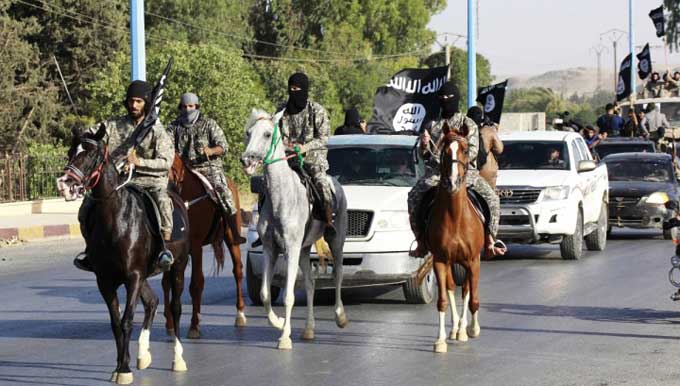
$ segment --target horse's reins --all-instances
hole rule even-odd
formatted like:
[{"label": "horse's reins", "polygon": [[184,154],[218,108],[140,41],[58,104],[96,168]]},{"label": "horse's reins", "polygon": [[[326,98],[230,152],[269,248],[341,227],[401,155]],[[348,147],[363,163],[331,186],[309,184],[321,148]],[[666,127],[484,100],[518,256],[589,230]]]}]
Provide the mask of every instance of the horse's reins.
[{"label": "horse's reins", "polygon": [[[274,125],[274,129],[272,135],[272,139],[268,150],[263,161],[263,164],[268,165],[281,161],[286,161],[292,158],[298,158],[299,163],[301,168],[303,164],[303,158],[302,153],[300,147],[296,144],[293,149],[294,153],[287,156],[282,157],[278,158],[272,158],[275,150],[277,146],[281,143],[283,137],[279,133],[280,129],[278,123]],[[265,118],[259,118],[258,120],[267,119]]]},{"label": "horse's reins", "polygon": [[[96,166],[94,171],[89,176],[85,177],[85,173],[75,166],[70,162],[64,169],[65,174],[74,179],[78,184],[82,184],[85,190],[91,190],[99,183],[104,165],[108,160],[108,147],[105,145],[103,158],[98,151],[97,158],[94,162]],[[98,142],[88,138],[86,138],[81,140],[81,142],[89,143],[99,147]],[[91,183],[92,179],[95,179],[94,183]]]}]

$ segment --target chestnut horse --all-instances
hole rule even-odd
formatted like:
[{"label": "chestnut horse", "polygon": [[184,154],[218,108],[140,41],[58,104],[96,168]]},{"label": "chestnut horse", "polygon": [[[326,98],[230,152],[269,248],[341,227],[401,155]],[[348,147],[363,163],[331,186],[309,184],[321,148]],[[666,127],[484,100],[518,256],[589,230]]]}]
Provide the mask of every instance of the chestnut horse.
[{"label": "chestnut horse", "polygon": [[[170,174],[170,180],[176,184],[182,198],[188,206],[190,236],[191,273],[190,292],[193,308],[191,324],[188,334],[188,338],[196,339],[200,337],[200,324],[201,299],[205,283],[202,260],[202,246],[210,244],[213,248],[214,254],[218,264],[218,270],[224,266],[225,258],[222,241],[226,243],[232,258],[234,278],[236,282],[237,312],[235,323],[237,327],[244,327],[247,321],[244,313],[245,305],[242,294],[242,265],[240,245],[235,243],[230,226],[224,226],[220,206],[210,199],[203,185],[197,176],[182,161],[176,154]],[[165,303],[166,327],[170,335],[174,327],[168,305],[169,283],[168,278],[164,275],[163,280]],[[236,216],[229,216],[237,222],[237,229],[241,229],[241,218],[239,196],[235,184],[227,178],[228,186],[232,193],[237,210]]]},{"label": "chestnut horse", "polygon": [[[449,338],[467,342],[468,336],[476,337],[481,333],[477,317],[479,307],[478,286],[480,267],[480,252],[484,244],[484,231],[483,224],[468,197],[465,180],[469,162],[467,139],[450,130],[446,124],[443,130],[443,141],[441,155],[440,181],[436,191],[432,212],[427,228],[427,240],[433,256],[434,270],[439,289],[437,306],[439,313],[439,330],[438,337],[434,345],[434,351],[439,353],[447,351],[445,324],[446,309],[449,301],[451,302],[452,322],[453,326]],[[465,268],[466,276],[463,286],[463,311],[460,320],[456,308],[454,295],[455,285],[453,271],[454,262]],[[468,328],[466,302],[472,315],[472,321]]]}]

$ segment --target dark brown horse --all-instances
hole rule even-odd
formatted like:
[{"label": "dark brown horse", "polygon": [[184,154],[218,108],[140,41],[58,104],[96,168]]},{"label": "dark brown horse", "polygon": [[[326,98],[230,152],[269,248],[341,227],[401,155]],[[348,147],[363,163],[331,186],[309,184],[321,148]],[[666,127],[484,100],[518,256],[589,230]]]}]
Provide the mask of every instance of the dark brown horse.
[{"label": "dark brown horse", "polygon": [[[98,288],[107,305],[117,349],[117,365],[110,380],[119,384],[132,384],[133,376],[129,366],[129,345],[133,324],[133,319],[137,302],[141,298],[145,311],[145,316],[139,342],[137,365],[139,369],[146,369],[151,363],[149,344],[150,331],[159,300],[147,282],[147,278],[159,272],[155,262],[163,246],[160,237],[152,233],[152,226],[147,217],[141,197],[126,189],[119,189],[121,182],[113,161],[109,159],[106,146],[101,140],[106,133],[104,126],[94,135],[75,136],[69,153],[70,160],[65,169],[65,174],[57,180],[59,189],[66,200],[73,200],[82,189],[91,189],[94,208],[88,217],[86,241],[88,256],[96,276]],[[181,296],[183,289],[184,272],[188,261],[189,243],[185,232],[175,241],[166,243],[166,247],[173,253],[175,259],[167,276],[172,289],[171,314],[174,325],[179,326],[181,311]],[[182,350],[178,330],[175,339],[173,371],[186,371],[187,367],[182,355]],[[123,284],[127,293],[125,310],[121,320],[117,290]],[[180,213],[186,225],[189,219],[179,197],[171,195],[175,208],[180,208]]]},{"label": "dark brown horse", "polygon": [[[468,197],[465,180],[469,162],[467,140],[445,126],[443,132],[444,137],[442,146],[440,180],[436,193],[431,217],[427,229],[427,240],[433,256],[433,263],[439,291],[437,305],[439,313],[439,331],[437,340],[434,345],[434,352],[447,352],[447,346],[445,328],[445,319],[447,304],[451,301],[452,322],[453,326],[449,338],[467,342],[468,336],[477,337],[480,331],[477,315],[479,307],[478,288],[480,265],[480,252],[484,244],[485,235],[482,222]],[[459,321],[454,294],[455,286],[453,268],[455,262],[466,268],[466,277],[463,286],[463,314]],[[466,302],[472,315],[472,321],[468,328]]]},{"label": "dark brown horse", "polygon": [[[222,241],[226,243],[232,258],[234,278],[236,282],[237,306],[236,327],[244,327],[247,321],[244,313],[245,305],[242,294],[242,265],[240,245],[235,242],[231,229],[241,229],[241,217],[239,196],[235,184],[227,178],[228,186],[233,195],[237,211],[236,216],[230,216],[230,221],[236,221],[235,227],[225,226],[220,207],[211,200],[199,178],[183,162],[176,154],[170,174],[170,180],[175,182],[179,190],[181,197],[189,206],[188,211],[190,227],[190,251],[192,262],[192,271],[190,287],[193,309],[191,324],[188,334],[188,338],[200,338],[200,332],[199,328],[201,307],[201,299],[204,288],[204,277],[202,259],[202,247],[207,244],[212,246],[218,265],[218,269],[224,267],[225,257]],[[174,328],[167,300],[169,289],[169,282],[164,275],[163,286],[166,300],[165,305],[166,327],[170,335]]]}]

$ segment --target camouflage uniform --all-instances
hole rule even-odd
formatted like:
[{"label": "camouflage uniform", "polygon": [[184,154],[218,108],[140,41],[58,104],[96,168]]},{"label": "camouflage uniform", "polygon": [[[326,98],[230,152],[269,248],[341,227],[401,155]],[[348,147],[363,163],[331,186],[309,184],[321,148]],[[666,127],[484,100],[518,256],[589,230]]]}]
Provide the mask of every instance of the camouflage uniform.
[{"label": "camouflage uniform", "polygon": [[[228,150],[228,145],[223,131],[215,121],[200,114],[198,119],[189,127],[185,127],[179,118],[172,122],[168,128],[175,141],[175,150],[186,164],[206,177],[214,187],[224,209],[228,215],[236,214],[236,208],[231,190],[228,187],[223,167],[222,159]],[[223,155],[208,159],[203,151],[205,147],[211,147],[221,146],[224,150]]]},{"label": "camouflage uniform", "polygon": [[[303,168],[309,174],[327,206],[331,205],[332,197],[331,187],[326,174],[329,167],[327,160],[327,143],[330,132],[330,123],[326,110],[319,104],[309,100],[305,109],[296,114],[292,115],[285,113],[278,124],[284,139],[299,145],[304,154]],[[283,105],[279,110],[284,109]]]},{"label": "camouflage uniform", "polygon": [[[160,214],[161,233],[172,233],[172,203],[167,193],[168,175],[174,156],[173,142],[162,124],[156,122],[152,129],[136,149],[140,165],[136,167],[131,182],[145,189],[154,199],[158,205]],[[132,136],[135,128],[131,119],[127,115],[105,121],[106,133],[105,140],[110,151],[110,158],[115,161],[125,157],[134,144]],[[85,217],[94,201],[85,199],[80,209],[78,217],[81,224],[81,232],[85,223]],[[95,125],[86,132],[96,133],[100,125]]]},{"label": "camouflage uniform", "polygon": [[[484,179],[480,177],[477,167],[477,158],[479,143],[479,135],[477,126],[475,122],[461,113],[456,113],[452,118],[432,122],[429,130],[432,141],[437,145],[441,139],[444,123],[448,122],[450,128],[458,128],[465,124],[468,129],[468,149],[470,161],[465,179],[467,186],[471,186],[486,202],[489,208],[491,217],[489,226],[491,235],[495,238],[498,229],[500,213],[499,199],[495,192]],[[411,190],[408,195],[408,209],[412,229],[417,233],[417,226],[414,211],[420,204],[424,195],[429,189],[438,185],[440,178],[440,155],[430,142],[426,151],[419,150],[421,158],[425,160],[425,173]]]}]

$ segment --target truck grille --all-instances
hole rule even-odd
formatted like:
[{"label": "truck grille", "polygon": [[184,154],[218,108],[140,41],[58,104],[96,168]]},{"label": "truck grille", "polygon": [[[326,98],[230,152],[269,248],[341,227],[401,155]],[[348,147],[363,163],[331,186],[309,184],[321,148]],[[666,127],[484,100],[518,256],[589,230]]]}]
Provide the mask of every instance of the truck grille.
[{"label": "truck grille", "polygon": [[368,236],[369,231],[373,217],[373,212],[369,211],[351,210],[347,210],[348,218],[348,226],[347,237],[361,238]]},{"label": "truck grille", "polygon": [[501,204],[529,204],[535,202],[538,198],[541,192],[541,189],[508,189],[498,188],[496,192],[499,196]]},{"label": "truck grille", "polygon": [[609,207],[611,211],[631,206],[636,206],[639,201],[641,197],[610,197]]}]

